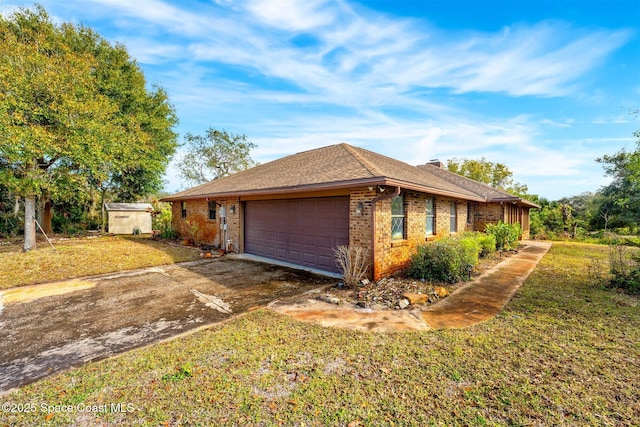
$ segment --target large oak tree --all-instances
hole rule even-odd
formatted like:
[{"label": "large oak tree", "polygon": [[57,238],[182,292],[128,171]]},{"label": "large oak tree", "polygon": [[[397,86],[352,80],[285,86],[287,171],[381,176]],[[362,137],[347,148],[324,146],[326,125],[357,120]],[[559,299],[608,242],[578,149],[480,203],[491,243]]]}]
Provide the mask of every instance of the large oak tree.
[{"label": "large oak tree", "polygon": [[35,197],[63,199],[77,192],[92,189],[117,192],[130,199],[160,188],[162,175],[177,145],[177,136],[172,129],[178,120],[165,92],[160,88],[147,89],[143,72],[122,45],[112,45],[88,28],[69,24],[55,25],[41,6],[32,10],[22,9],[7,17],[0,16],[0,159],[3,166],[0,172],[0,183],[25,200],[25,251],[35,247]]}]

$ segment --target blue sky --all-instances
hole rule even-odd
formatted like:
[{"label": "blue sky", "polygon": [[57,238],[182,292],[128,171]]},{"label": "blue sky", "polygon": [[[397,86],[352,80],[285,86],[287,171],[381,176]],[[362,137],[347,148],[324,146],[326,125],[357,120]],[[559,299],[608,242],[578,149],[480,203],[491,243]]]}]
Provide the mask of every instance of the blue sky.
[{"label": "blue sky", "polygon": [[[640,108],[640,0],[579,1],[473,0],[374,1],[276,0],[41,0],[41,4],[57,22],[69,21],[90,26],[108,40],[123,43],[145,72],[148,81],[166,88],[180,118],[179,133],[203,134],[209,126],[245,135],[259,146],[251,156],[261,163],[308,149],[345,142],[417,165],[431,159],[470,158],[505,163],[514,173],[515,180],[528,185],[530,192],[553,200],[587,191],[594,191],[607,182],[596,157],[636,147],[632,132],[640,128],[639,118],[629,113]],[[171,165],[167,174],[166,191],[173,192],[187,187]],[[0,0],[0,10],[4,15],[19,6],[32,6],[32,2]]]}]

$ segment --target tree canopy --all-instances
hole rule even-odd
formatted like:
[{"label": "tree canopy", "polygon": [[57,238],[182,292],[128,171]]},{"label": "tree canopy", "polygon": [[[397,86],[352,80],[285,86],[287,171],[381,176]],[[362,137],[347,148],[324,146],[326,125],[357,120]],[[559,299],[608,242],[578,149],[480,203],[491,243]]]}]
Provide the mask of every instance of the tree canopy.
[{"label": "tree canopy", "polygon": [[495,163],[488,161],[484,156],[480,160],[468,159],[460,159],[454,158],[447,161],[447,169],[450,171],[486,184],[492,187],[504,190],[519,196],[525,196],[528,189],[526,185],[519,183],[513,181],[513,172],[505,165],[501,163]]},{"label": "tree canopy", "polygon": [[604,166],[606,174],[613,178],[612,182],[601,189],[602,200],[601,215],[609,217],[615,226],[637,228],[640,223],[640,130],[634,132],[637,147],[633,152],[623,149],[612,155],[606,155],[596,160]]},{"label": "tree canopy", "polygon": [[171,128],[178,122],[165,92],[157,86],[148,91],[142,71],[123,46],[111,44],[87,27],[70,24],[55,25],[42,7],[38,6],[33,10],[21,9],[8,17],[0,16],[0,146],[0,161],[4,166],[0,171],[0,183],[9,191],[25,199],[25,250],[31,249],[35,242],[35,230],[32,222],[35,197],[56,198],[62,201],[78,192],[106,188],[119,191],[129,199],[161,188],[164,170],[176,148],[176,135]]},{"label": "tree canopy", "polygon": [[177,166],[182,177],[193,184],[200,184],[232,174],[249,168],[258,164],[250,158],[250,152],[257,145],[247,140],[246,135],[231,134],[224,130],[220,131],[210,127],[206,132],[206,136],[193,135],[189,133],[185,136],[185,144],[187,148],[187,152],[179,162]]}]

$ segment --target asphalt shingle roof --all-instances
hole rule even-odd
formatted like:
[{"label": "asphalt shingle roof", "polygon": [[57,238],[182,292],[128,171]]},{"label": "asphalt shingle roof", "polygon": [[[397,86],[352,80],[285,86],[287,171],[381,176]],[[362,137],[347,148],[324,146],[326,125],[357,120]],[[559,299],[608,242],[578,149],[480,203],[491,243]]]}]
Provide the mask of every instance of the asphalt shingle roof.
[{"label": "asphalt shingle roof", "polygon": [[[368,150],[342,143],[299,153],[256,166],[247,170],[188,189],[163,199],[167,201],[194,199],[205,197],[235,196],[317,190],[351,187],[359,185],[393,185],[436,194],[453,196],[469,200],[485,201],[487,196],[495,194],[472,185],[477,182],[466,179],[456,181],[455,177],[448,177],[454,174],[445,170],[434,171],[435,166],[425,167],[417,167]],[[505,194],[499,193],[503,199]]]},{"label": "asphalt shingle roof", "polygon": [[425,164],[423,165],[418,165],[417,167],[429,173],[440,177],[458,186],[463,187],[484,198],[489,201],[512,201],[521,202],[526,205],[533,207],[538,207],[537,205],[529,201],[522,199],[507,192],[449,171],[441,168],[432,164]]}]

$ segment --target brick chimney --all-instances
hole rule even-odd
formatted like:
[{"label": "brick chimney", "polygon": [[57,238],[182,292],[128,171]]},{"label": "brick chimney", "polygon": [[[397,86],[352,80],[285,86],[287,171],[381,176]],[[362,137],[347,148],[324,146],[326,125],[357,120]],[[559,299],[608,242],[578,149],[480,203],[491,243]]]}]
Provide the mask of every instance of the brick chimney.
[{"label": "brick chimney", "polygon": [[428,160],[427,164],[436,166],[436,167],[440,168],[444,168],[444,163],[441,161],[437,159],[433,159],[429,161]]}]

